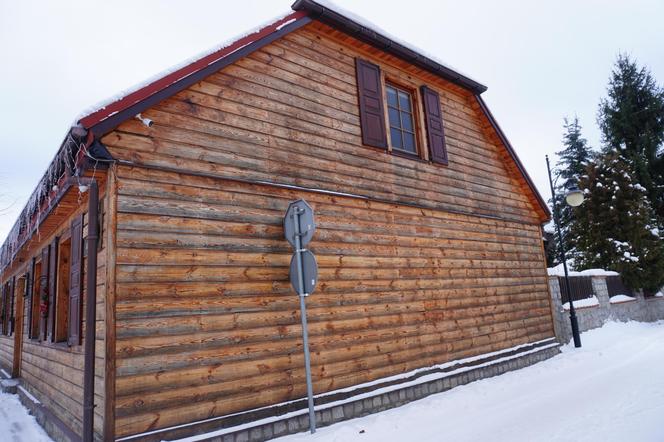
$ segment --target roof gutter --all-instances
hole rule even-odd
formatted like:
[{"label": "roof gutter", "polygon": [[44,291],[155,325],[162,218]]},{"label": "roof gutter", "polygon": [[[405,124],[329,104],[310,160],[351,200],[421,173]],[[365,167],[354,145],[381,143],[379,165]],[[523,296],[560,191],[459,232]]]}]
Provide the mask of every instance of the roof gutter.
[{"label": "roof gutter", "polygon": [[358,39],[398,57],[410,63],[435,74],[478,95],[486,91],[487,87],[480,83],[457,72],[415,51],[344,16],[311,0],[297,0],[291,7],[297,11],[304,10],[313,18],[351,35]]}]

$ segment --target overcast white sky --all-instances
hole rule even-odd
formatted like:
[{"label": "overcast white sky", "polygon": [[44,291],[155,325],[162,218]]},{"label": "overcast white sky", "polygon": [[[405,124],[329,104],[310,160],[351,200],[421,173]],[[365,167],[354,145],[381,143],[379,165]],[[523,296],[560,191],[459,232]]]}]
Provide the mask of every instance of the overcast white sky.
[{"label": "overcast white sky", "polygon": [[[619,51],[627,52],[649,67],[660,83],[664,82],[664,2],[655,0],[535,2],[531,1],[385,0],[337,0],[337,4],[375,23],[392,34],[419,47],[486,84],[490,89],[483,95],[545,199],[549,197],[544,155],[560,150],[563,116],[578,115],[591,145],[600,145],[595,120],[597,105],[604,93],[611,68]],[[91,1],[64,1],[0,0],[0,211],[0,233],[1,243],[56,151],[73,119],[85,108],[210,47],[290,9],[290,0],[196,1],[191,0]]]}]

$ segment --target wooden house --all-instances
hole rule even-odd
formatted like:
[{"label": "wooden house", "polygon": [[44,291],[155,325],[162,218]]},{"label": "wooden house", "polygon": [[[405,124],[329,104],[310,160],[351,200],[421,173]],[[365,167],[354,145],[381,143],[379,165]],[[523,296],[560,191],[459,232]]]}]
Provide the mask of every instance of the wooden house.
[{"label": "wooden house", "polygon": [[0,365],[5,376],[18,379],[20,393],[37,404],[47,430],[57,439],[138,440],[166,439],[169,429],[193,435],[199,423],[289,403],[306,395],[298,301],[289,283],[288,266],[292,251],[283,236],[282,217],[290,201],[303,197],[315,210],[318,229],[309,247],[318,258],[319,280],[316,292],[307,299],[314,392],[331,392],[442,363],[544,341],[554,336],[540,226],[549,219],[548,209],[481,96],[485,86],[323,1],[297,0],[292,12],[85,115],[72,127],[1,250],[2,315]]}]

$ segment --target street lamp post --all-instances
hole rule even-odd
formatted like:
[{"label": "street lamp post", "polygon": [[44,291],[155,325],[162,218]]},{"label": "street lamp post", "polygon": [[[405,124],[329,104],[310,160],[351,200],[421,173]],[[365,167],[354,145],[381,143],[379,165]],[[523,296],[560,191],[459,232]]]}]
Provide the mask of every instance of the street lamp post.
[{"label": "street lamp post", "polygon": [[[578,322],[573,302],[570,286],[567,264],[565,249],[561,230],[559,214],[557,208],[557,204],[548,155],[547,154],[546,159],[548,173],[551,189],[553,205],[553,214],[557,232],[560,249],[560,257],[562,261],[564,272],[566,289],[568,294],[570,309],[570,319],[573,338],[575,347],[577,348],[581,347],[581,342],[580,338]],[[574,188],[566,194],[566,201],[570,206],[575,207],[579,206],[583,201],[583,194],[578,188]]]}]

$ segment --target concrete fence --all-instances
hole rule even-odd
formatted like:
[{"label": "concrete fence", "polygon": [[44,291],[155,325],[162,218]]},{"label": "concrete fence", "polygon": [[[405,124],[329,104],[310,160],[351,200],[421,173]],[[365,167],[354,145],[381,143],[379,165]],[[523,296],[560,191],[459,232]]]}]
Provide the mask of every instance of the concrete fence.
[{"label": "concrete fence", "polygon": [[[599,301],[597,305],[583,306],[583,302],[575,301],[574,304],[579,324],[580,332],[600,327],[608,321],[620,321],[624,322],[632,320],[644,322],[651,322],[664,319],[664,297],[644,297],[643,293],[639,291],[631,295],[635,299],[611,303],[606,280],[608,276],[592,276],[592,285],[593,293]],[[557,276],[549,276],[549,285],[552,302],[555,332],[560,342],[565,343],[569,342],[571,338],[571,327],[569,317],[569,310],[563,308],[561,297],[560,281]]]}]

